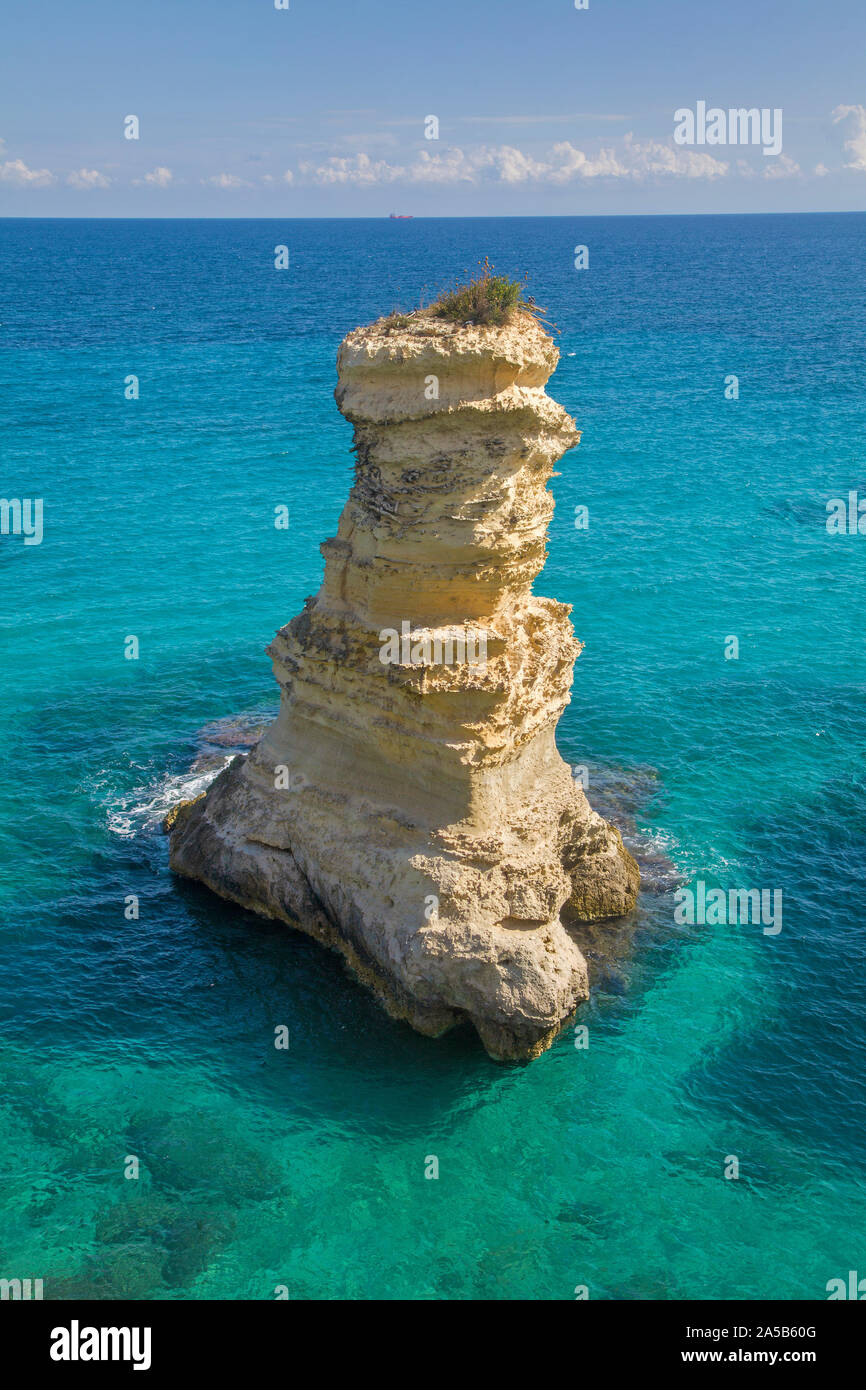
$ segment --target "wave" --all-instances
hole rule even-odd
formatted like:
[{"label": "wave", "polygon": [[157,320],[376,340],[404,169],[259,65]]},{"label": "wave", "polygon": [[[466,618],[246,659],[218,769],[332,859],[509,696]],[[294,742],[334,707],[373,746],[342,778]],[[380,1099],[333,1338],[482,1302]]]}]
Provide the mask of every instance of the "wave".
[{"label": "wave", "polygon": [[226,754],[202,767],[203,759],[197,759],[193,767],[184,773],[166,774],[158,784],[138,787],[127,794],[118,796],[114,805],[109,808],[107,818],[108,827],[112,834],[128,839],[159,829],[168,811],[181,801],[193,799],[201,794],[230,762],[235,754]]},{"label": "wave", "polygon": [[256,712],[222,718],[205,725],[196,736],[199,752],[191,766],[182,773],[166,773],[159,779],[113,797],[107,813],[108,827],[112,834],[128,839],[160,829],[167,813],[181,801],[194,799],[204,792],[235,756],[249,752],[274,717],[273,712]]}]

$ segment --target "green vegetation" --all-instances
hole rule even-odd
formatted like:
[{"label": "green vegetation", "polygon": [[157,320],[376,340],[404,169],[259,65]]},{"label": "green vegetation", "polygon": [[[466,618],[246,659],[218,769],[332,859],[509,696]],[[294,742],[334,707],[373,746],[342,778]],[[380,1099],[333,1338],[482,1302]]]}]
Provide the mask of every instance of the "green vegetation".
[{"label": "green vegetation", "polygon": [[523,309],[537,316],[542,313],[531,298],[525,295],[525,284],[494,273],[494,268],[486,256],[476,274],[465,283],[444,291],[427,308],[427,313],[462,324],[501,325],[508,323],[517,310]]},{"label": "green vegetation", "polygon": [[486,256],[475,274],[464,283],[455,285],[440,292],[436,298],[408,314],[396,308],[381,321],[386,332],[404,329],[432,318],[443,319],[459,324],[492,325],[506,325],[518,312],[524,311],[543,321],[545,313],[525,291],[526,284],[495,272]]}]

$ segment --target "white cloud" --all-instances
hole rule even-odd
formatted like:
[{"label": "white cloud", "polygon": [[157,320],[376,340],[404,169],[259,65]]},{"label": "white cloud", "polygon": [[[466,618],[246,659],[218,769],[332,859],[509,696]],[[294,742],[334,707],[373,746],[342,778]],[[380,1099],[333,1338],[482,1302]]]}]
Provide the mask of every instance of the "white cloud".
[{"label": "white cloud", "polygon": [[763,168],[763,178],[768,179],[782,179],[801,175],[801,169],[799,164],[787,155],[781,154]]},{"label": "white cloud", "polygon": [[469,160],[477,171],[490,171],[495,179],[501,182],[512,184],[544,179],[548,175],[549,166],[513,146],[506,145],[492,148],[485,148]]},{"label": "white cloud", "polygon": [[618,148],[604,148],[591,156],[566,141],[555,144],[546,156],[539,158],[510,145],[484,146],[467,151],[453,146],[443,153],[420,152],[409,165],[393,164],[362,153],[348,157],[333,156],[319,164],[308,162],[299,165],[302,176],[321,186],[336,185],[372,186],[397,182],[422,183],[449,183],[490,181],[512,185],[529,182],[544,182],[560,185],[577,180],[603,178],[642,180],[649,177],[718,178],[728,174],[729,164],[710,155],[655,140],[640,142],[628,133]]},{"label": "white cloud", "polygon": [[567,141],[555,143],[541,175],[554,184],[564,184],[576,179],[614,178],[641,181],[649,177],[714,178],[725,176],[729,171],[729,164],[708,154],[652,139],[642,142],[635,139],[633,133],[627,133],[619,147],[603,147],[594,155],[589,155]]},{"label": "white cloud", "polygon": [[631,176],[638,179],[658,175],[669,175],[690,179],[717,178],[727,175],[730,167],[728,163],[706,153],[651,139],[643,143],[635,141],[633,135],[629,133],[624,138],[625,149],[624,157]]},{"label": "white cloud", "polygon": [[232,174],[222,172],[219,174],[202,180],[202,183],[211,185],[218,188],[228,190],[232,190],[251,186],[248,182]]},{"label": "white cloud", "polygon": [[20,158],[0,164],[0,182],[6,182],[20,186],[37,187],[44,187],[56,182],[55,175],[46,169],[36,170],[30,169]]},{"label": "white cloud", "polygon": [[478,157],[467,156],[460,148],[451,148],[442,154],[422,150],[414,162],[407,169],[398,171],[401,176],[414,183],[452,184],[462,182],[476,183],[479,166]]},{"label": "white cloud", "polygon": [[843,135],[843,147],[849,158],[844,167],[866,173],[866,108],[861,104],[837,106],[832,113],[833,124],[841,126]]},{"label": "white cloud", "polygon": [[354,184],[360,186],[368,186],[395,181],[405,176],[405,169],[399,166],[393,166],[382,160],[373,161],[368,154],[362,153],[349,157],[332,156],[323,164],[317,166],[309,162],[302,162],[299,167],[302,174],[321,186]]},{"label": "white cloud", "polygon": [[[561,185],[576,179],[593,179],[599,177],[612,177],[619,178],[635,176],[635,170],[611,149],[602,147],[596,156],[590,156],[567,141],[555,143],[551,152],[551,161],[547,168],[547,176],[552,183]],[[632,141],[630,134],[625,140]]]},{"label": "white cloud", "polygon": [[69,186],[84,190],[97,188],[102,189],[108,188],[112,182],[110,177],[95,169],[88,169],[84,167],[69,174],[66,181]]},{"label": "white cloud", "polygon": [[137,186],[147,186],[165,188],[171,185],[173,181],[173,176],[172,172],[169,168],[162,166],[158,166],[153,171],[145,174],[143,179],[137,179],[133,180],[133,184]]},{"label": "white cloud", "polygon": [[[773,180],[803,176],[803,172],[800,165],[786,154],[781,154],[768,162],[764,161],[757,167],[744,158],[738,158],[736,162],[737,171],[743,178],[750,179],[762,178]],[[816,174],[829,172],[824,166],[820,165],[814,170]]]}]

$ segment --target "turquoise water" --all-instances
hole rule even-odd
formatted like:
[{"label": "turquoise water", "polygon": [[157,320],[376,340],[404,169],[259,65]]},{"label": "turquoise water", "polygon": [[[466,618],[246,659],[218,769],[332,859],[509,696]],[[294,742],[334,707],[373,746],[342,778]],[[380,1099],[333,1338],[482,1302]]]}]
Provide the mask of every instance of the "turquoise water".
[{"label": "turquoise water", "polygon": [[[594,1298],[824,1298],[827,1280],[866,1266],[864,1047],[866,745],[866,537],[826,534],[826,500],[866,488],[865,215],[768,217],[252,222],[0,221],[0,496],[44,498],[43,544],[0,536],[0,1277],[43,1277],[48,1297],[271,1298],[280,1284],[295,1298],[569,1298],[582,1283]],[[577,1051],[572,1033],[527,1067],[492,1064],[468,1030],[431,1042],[388,1019],[334,958],[303,937],[253,918],[170,876],[159,816],[203,774],[189,770],[201,751],[221,752],[201,729],[228,716],[271,714],[277,692],[262,648],[321,581],[320,541],[332,533],[351,481],[350,430],[333,405],[335,348],[346,331],[461,273],[488,253],[498,269],[522,272],[560,330],[561,363],[549,387],[585,431],[552,484],[558,504],[540,591],[570,602],[584,650],[558,740],[565,757],[624,787],[646,859],[712,885],[782,889],[785,925],[774,938],[754,926],[676,926],[669,874],[649,871],[634,941],[581,1012],[591,1044]],[[590,270],[573,270],[575,244],[590,246]],[[274,270],[274,245],[290,246],[290,269]],[[573,527],[576,505],[590,507],[589,531]],[[140,399],[123,398],[127,375],[140,377]],[[726,1156],[738,1156],[740,1180],[724,1180]],[[127,636],[139,637],[140,660],[123,659]],[[273,1047],[279,1024],[291,1029],[288,1052]],[[289,531],[273,527],[278,505],[290,507]],[[739,376],[739,400],[725,400],[724,379]],[[125,920],[127,895],[140,898],[140,919]],[[138,1180],[123,1177],[127,1155],[140,1159]],[[425,1159],[437,1155],[440,1178],[425,1180]],[[728,636],[739,637],[739,659],[724,659]]]}]

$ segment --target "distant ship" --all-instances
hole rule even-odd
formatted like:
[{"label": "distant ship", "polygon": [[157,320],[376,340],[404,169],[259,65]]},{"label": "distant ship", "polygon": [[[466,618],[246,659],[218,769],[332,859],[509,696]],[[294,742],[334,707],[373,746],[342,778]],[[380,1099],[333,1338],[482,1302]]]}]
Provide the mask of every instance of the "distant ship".
[{"label": "distant ship", "polygon": [[390,220],[412,220],[414,215],[410,214],[397,214],[392,212],[389,216]]}]

